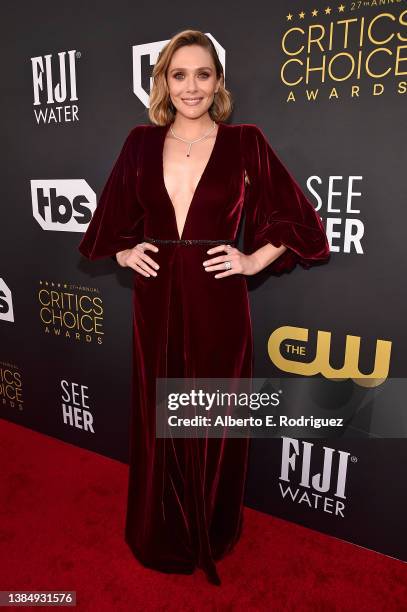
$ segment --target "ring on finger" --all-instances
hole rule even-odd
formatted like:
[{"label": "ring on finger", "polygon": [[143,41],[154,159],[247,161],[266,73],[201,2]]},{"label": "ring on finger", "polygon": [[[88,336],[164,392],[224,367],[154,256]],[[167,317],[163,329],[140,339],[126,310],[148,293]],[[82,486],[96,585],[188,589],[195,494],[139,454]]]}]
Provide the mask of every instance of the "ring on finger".
[{"label": "ring on finger", "polygon": [[225,268],[226,270],[230,270],[232,267],[232,265],[230,261],[226,261],[224,262],[225,264]]}]

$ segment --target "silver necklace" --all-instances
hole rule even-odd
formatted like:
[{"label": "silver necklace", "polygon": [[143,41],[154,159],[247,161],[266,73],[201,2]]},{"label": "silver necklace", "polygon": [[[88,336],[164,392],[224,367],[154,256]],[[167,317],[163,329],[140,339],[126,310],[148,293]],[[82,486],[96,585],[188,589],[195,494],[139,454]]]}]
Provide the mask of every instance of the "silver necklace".
[{"label": "silver necklace", "polygon": [[212,132],[216,125],[215,121],[213,121],[213,125],[211,129],[203,136],[197,139],[191,141],[178,136],[175,134],[172,128],[172,124],[170,127],[170,130],[173,136],[177,139],[187,143],[189,147],[187,155],[189,158],[192,145],[193,144],[198,142],[204,139],[205,138]]}]

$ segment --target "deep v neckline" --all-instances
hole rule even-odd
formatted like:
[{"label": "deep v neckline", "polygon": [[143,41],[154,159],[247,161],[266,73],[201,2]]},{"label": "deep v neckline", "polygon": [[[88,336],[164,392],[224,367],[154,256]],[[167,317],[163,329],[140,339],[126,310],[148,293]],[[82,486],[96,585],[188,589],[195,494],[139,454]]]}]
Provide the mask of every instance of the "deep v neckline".
[{"label": "deep v neckline", "polygon": [[216,135],[214,144],[210,155],[198,182],[188,206],[182,231],[180,236],[178,229],[175,208],[169,194],[165,183],[164,174],[164,160],[163,162],[164,145],[166,136],[171,124],[165,124],[159,150],[161,151],[160,160],[161,180],[164,192],[172,211],[172,215],[174,222],[175,229],[178,239],[182,240],[185,232],[192,207],[196,199],[197,193],[208,170],[215,156],[219,141],[220,133],[223,126],[222,122],[217,122],[218,128]]}]

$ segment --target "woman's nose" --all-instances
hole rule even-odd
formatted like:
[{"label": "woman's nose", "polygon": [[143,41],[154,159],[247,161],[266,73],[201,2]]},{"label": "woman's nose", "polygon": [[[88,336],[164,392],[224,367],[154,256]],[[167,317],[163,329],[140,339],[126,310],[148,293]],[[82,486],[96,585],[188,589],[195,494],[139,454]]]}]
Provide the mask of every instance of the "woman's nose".
[{"label": "woman's nose", "polygon": [[195,77],[191,76],[192,77],[187,77],[187,81],[186,83],[187,87],[186,91],[188,92],[186,93],[196,93],[197,89]]}]

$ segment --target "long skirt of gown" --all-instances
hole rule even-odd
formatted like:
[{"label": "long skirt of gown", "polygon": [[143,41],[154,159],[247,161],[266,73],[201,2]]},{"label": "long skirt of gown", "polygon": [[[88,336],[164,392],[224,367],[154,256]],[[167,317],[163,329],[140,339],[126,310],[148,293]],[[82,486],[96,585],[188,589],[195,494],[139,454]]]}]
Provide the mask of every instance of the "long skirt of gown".
[{"label": "long skirt of gown", "polygon": [[192,573],[197,566],[204,571],[209,581],[215,584],[221,583],[215,562],[231,551],[242,533],[244,488],[246,476],[249,442],[248,438],[155,438],[155,413],[156,377],[249,378],[252,374],[252,337],[248,294],[245,277],[237,274],[215,280],[215,272],[206,272],[201,262],[213,256],[207,254],[208,245],[158,245],[159,253],[147,252],[160,266],[157,277],[147,278],[135,272],[133,297],[134,331],[133,381],[130,429],[130,464],[125,539],[137,559],[148,568],[171,573]]}]

